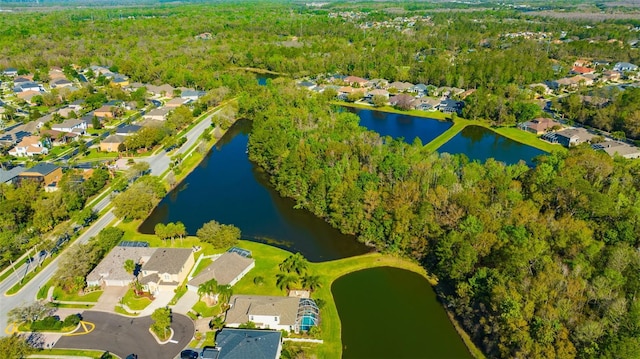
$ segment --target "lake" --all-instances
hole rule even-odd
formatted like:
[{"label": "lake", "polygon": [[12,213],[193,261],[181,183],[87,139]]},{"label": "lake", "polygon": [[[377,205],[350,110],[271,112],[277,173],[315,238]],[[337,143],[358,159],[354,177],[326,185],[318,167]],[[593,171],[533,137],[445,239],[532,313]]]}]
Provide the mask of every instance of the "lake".
[{"label": "lake", "polygon": [[343,358],[472,358],[465,345],[457,333],[427,280],[416,273],[401,269],[388,267],[380,267],[353,272],[337,279],[331,288],[336,304],[342,327]]},{"label": "lake", "polygon": [[370,248],[359,242],[352,236],[343,234],[306,210],[294,210],[295,201],[281,197],[269,184],[267,175],[249,160],[246,152],[249,132],[252,124],[248,121],[238,121],[220,140],[195,170],[182,182],[164,198],[139,228],[142,233],[153,234],[155,224],[180,221],[184,223],[189,234],[194,235],[203,224],[213,219],[224,224],[233,224],[241,229],[243,238],[271,244],[294,252],[298,251],[311,261],[325,261],[353,256],[369,252]]},{"label": "lake", "polygon": [[439,136],[453,125],[451,122],[433,119],[379,111],[348,107],[343,107],[348,111],[357,114],[360,118],[360,125],[383,136],[390,136],[394,138],[403,138],[406,143],[413,143],[415,138],[419,138],[424,146]]},{"label": "lake", "polygon": [[508,165],[517,163],[521,160],[525,161],[530,167],[534,166],[533,158],[537,156],[546,154],[546,152],[538,149],[512,140],[496,133],[484,127],[478,126],[468,126],[446,143],[436,150],[441,153],[460,154],[464,154],[471,160],[475,160],[483,162],[489,158],[493,158]]}]

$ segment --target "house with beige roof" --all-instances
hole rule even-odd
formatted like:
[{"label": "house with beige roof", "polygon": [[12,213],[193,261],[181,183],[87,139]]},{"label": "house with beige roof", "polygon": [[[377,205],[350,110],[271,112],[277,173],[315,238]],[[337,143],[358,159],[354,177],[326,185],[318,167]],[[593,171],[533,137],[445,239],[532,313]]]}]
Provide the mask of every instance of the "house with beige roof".
[{"label": "house with beige roof", "polygon": [[150,111],[142,117],[147,120],[161,121],[165,121],[166,120],[168,115],[173,109],[174,108],[165,107],[161,107],[163,108],[157,108]]},{"label": "house with beige roof", "polygon": [[255,267],[255,259],[244,257],[236,253],[226,252],[216,259],[188,282],[187,288],[192,291],[197,292],[200,285],[214,278],[219,285],[228,285],[233,286],[248,273],[251,269]]},{"label": "house with beige roof", "polygon": [[256,328],[292,331],[296,332],[309,330],[313,326],[319,324],[319,311],[317,305],[312,299],[306,298],[250,295],[235,295],[230,298],[229,304],[231,308],[227,309],[225,321],[227,327],[237,327],[250,321],[256,324]]},{"label": "house with beige roof", "polygon": [[144,290],[154,294],[160,291],[173,291],[184,281],[194,264],[194,258],[192,249],[188,248],[157,248],[148,261],[142,265],[141,272],[142,276],[139,280],[142,285]]},{"label": "house with beige roof", "polygon": [[136,265],[141,265],[148,261],[157,248],[141,247],[126,247],[118,246],[109,252],[105,257],[89,274],[86,278],[87,286],[118,286],[120,287],[127,286],[135,279],[134,275],[129,273],[124,269],[124,265],[127,260],[132,260]]},{"label": "house with beige roof", "polygon": [[186,104],[190,102],[192,100],[188,99],[179,97],[176,97],[166,102],[165,107],[170,108],[176,108]]},{"label": "house with beige roof", "polygon": [[39,136],[26,136],[13,148],[8,152],[10,155],[18,157],[30,157],[36,155],[45,155],[48,153],[48,149],[44,146]]}]

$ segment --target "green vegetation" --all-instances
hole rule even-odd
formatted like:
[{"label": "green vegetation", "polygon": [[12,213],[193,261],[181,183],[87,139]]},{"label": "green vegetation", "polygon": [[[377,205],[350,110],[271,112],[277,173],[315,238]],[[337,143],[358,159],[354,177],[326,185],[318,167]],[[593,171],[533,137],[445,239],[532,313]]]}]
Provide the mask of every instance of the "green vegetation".
[{"label": "green vegetation", "polygon": [[[635,274],[640,268],[636,231],[640,218],[635,209],[640,203],[638,182],[630,181],[640,169],[636,162],[611,157],[582,146],[566,153],[557,151],[539,160],[535,169],[521,165],[506,166],[491,160],[483,164],[461,162],[457,156],[441,157],[420,146],[407,144],[399,140],[379,141],[377,134],[363,131],[355,114],[335,113],[321,97],[307,97],[285,91],[286,81],[281,88],[273,85],[240,100],[240,113],[254,121],[249,148],[249,157],[267,171],[276,189],[345,233],[349,233],[385,252],[409,256],[424,263],[427,270],[438,277],[437,292],[475,342],[489,355],[508,357],[513,355],[544,356],[547,351],[562,358],[597,353],[601,356],[617,356],[634,343],[635,312],[640,302],[633,297],[640,280]],[[547,295],[552,288],[567,288]],[[578,285],[582,291],[569,290]],[[261,105],[270,101],[270,108]]]},{"label": "green vegetation", "polygon": [[171,334],[170,326],[171,328],[171,310],[168,308],[158,308],[152,313],[151,317],[154,323],[151,325],[151,329],[161,341],[167,340]]},{"label": "green vegetation", "polygon": [[138,316],[138,313],[131,313],[122,307],[118,305],[114,308],[114,312],[120,314],[133,317]]},{"label": "green vegetation", "polygon": [[218,315],[222,312],[220,304],[212,306],[210,306],[206,303],[203,301],[199,301],[193,306],[192,310],[199,314],[201,316],[205,318],[207,318],[212,317]]},{"label": "green vegetation", "polygon": [[152,301],[151,299],[145,296],[140,296],[135,294],[133,289],[129,289],[125,294],[122,299],[122,303],[126,305],[130,309],[134,311],[140,311],[146,308]]},{"label": "green vegetation", "polygon": [[33,354],[31,354],[30,358],[38,359],[39,358],[46,358],[52,355],[58,356],[81,357],[86,357],[94,359],[104,359],[105,352],[100,350],[92,350],[70,349],[42,349]]},{"label": "green vegetation", "polygon": [[[92,291],[86,294],[72,293],[68,293],[57,286],[54,290],[53,295],[55,300],[64,301],[90,302],[97,302],[104,291],[101,290]],[[43,288],[49,288],[46,284]]]}]

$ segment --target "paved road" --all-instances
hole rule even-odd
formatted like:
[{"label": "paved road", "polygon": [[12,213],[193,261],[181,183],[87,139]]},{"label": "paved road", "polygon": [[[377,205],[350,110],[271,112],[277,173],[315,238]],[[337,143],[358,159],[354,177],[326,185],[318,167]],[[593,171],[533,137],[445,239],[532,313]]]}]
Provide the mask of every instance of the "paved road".
[{"label": "paved road", "polygon": [[[60,255],[50,263],[50,264],[24,287],[18,294],[8,297],[3,294],[16,284],[19,279],[15,275],[11,275],[0,284],[0,328],[4,329],[7,324],[7,314],[11,309],[28,304],[34,301],[40,287],[46,283],[58,268],[58,264]],[[212,116],[220,110],[218,109],[195,126],[186,135],[187,141],[175,152],[180,153],[186,153],[198,140],[203,131],[211,126],[212,120]],[[95,236],[104,228],[116,218],[111,210],[99,219],[84,233],[73,243],[86,243],[91,237]],[[146,159],[150,164],[151,173],[154,175],[161,175],[169,168],[170,158],[163,149],[162,152]],[[105,208],[111,201],[110,195],[93,205],[93,209],[99,212]],[[19,273],[24,273],[27,269],[24,265],[15,270]],[[6,335],[5,331],[0,329],[0,336]]]},{"label": "paved road", "polygon": [[173,314],[171,327],[174,331],[173,341],[177,341],[177,343],[170,342],[160,346],[148,331],[152,321],[151,317],[135,318],[129,318],[114,314],[86,310],[83,314],[83,320],[96,324],[95,328],[91,333],[84,335],[63,337],[56,343],[55,348],[99,349],[108,351],[124,358],[128,355],[134,353],[141,359],[171,359],[176,357],[184,347],[189,344],[195,332],[195,328],[191,319],[181,314]]},{"label": "paved road", "polygon": [[[8,311],[16,307],[28,304],[34,301],[40,287],[46,283],[58,268],[58,264],[60,255],[56,258],[33,279],[16,295],[8,297],[3,294],[8,290],[17,282],[15,276],[10,276],[4,282],[0,283],[0,313],[0,325],[3,329],[0,333],[1,337],[5,335],[4,329],[7,324],[7,315]],[[86,243],[91,237],[95,236],[104,228],[116,218],[110,210],[104,216],[99,219],[72,244],[75,245],[78,243]]]},{"label": "paved road", "polygon": [[141,159],[149,163],[151,172],[151,174],[157,176],[162,175],[165,171],[169,169],[169,165],[171,160],[170,157],[179,154],[184,154],[198,141],[200,136],[205,130],[211,126],[213,115],[217,113],[221,109],[218,109],[200,122],[185,134],[187,140],[175,153],[170,156],[168,156],[166,151],[164,150],[155,155]]}]

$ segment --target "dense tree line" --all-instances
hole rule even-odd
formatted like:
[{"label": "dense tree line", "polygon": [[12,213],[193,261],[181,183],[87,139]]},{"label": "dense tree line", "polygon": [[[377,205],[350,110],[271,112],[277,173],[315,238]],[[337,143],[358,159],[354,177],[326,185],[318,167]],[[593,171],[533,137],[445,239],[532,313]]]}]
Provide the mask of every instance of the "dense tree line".
[{"label": "dense tree line", "polygon": [[633,88],[631,87],[621,92],[614,89],[609,90],[601,89],[583,95],[579,93],[571,94],[557,101],[558,108],[571,120],[610,132],[615,132],[622,131],[627,138],[640,139],[640,88]]},{"label": "dense tree line", "polygon": [[271,182],[282,195],[295,199],[298,206],[309,210],[343,232],[355,234],[360,240],[387,252],[400,253],[416,259],[439,278],[437,292],[479,346],[490,356],[552,358],[629,357],[640,352],[640,301],[636,295],[640,286],[640,255],[637,250],[640,227],[639,163],[622,159],[615,159],[586,147],[577,148],[567,154],[555,153],[539,158],[534,169],[522,164],[507,166],[489,159],[485,164],[469,162],[463,157],[429,153],[419,142],[412,145],[359,128],[357,116],[346,112],[336,112],[320,97],[311,97],[289,90],[290,84],[274,81],[270,86],[257,89],[241,100],[240,113],[253,120],[249,151],[250,158],[271,175]]},{"label": "dense tree line", "polygon": [[[86,181],[79,172],[72,170],[66,172],[58,185],[59,190],[51,193],[45,193],[36,181],[22,181],[19,185],[5,184],[0,184],[0,267],[4,267],[26,250],[40,244],[44,244],[44,248],[51,248],[56,241],[48,241],[49,237],[44,235],[66,220],[73,219],[80,224],[84,224],[85,220],[92,216],[91,211],[84,209],[87,199],[98,193],[106,184],[109,178],[108,170],[98,168],[93,173]],[[71,231],[71,226],[59,229],[63,231]]]}]

